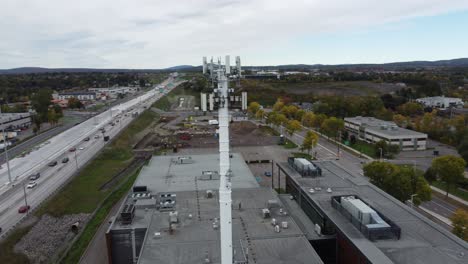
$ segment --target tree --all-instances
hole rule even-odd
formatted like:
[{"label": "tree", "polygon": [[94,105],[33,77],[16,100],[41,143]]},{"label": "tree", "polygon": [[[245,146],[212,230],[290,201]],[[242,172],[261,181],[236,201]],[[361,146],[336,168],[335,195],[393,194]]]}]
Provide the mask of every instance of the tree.
[{"label": "tree", "polygon": [[247,109],[249,113],[250,113],[255,116],[258,110],[260,110],[261,107],[259,103],[257,102],[251,102],[249,105],[248,109]]},{"label": "tree", "polygon": [[262,119],[264,118],[264,114],[265,114],[264,110],[260,109],[256,112],[255,117],[257,119],[263,120]]},{"label": "tree", "polygon": [[437,180],[437,175],[433,168],[429,167],[431,168],[428,168],[424,174],[424,177],[429,183],[433,183],[432,182]]},{"label": "tree", "polygon": [[274,105],[273,106],[273,111],[279,111],[283,108],[285,104],[281,101],[283,100],[278,99]]},{"label": "tree", "polygon": [[54,110],[56,114],[59,119],[63,117],[63,113],[62,109],[58,104],[54,104],[53,107]]},{"label": "tree", "polygon": [[83,103],[78,99],[73,97],[69,99],[68,100],[68,107],[72,109],[74,109],[78,108],[78,109],[83,107]]},{"label": "tree", "polygon": [[415,205],[419,205],[423,201],[427,201],[431,199],[431,190],[429,185],[423,177],[421,172],[411,167],[405,166],[398,166],[394,164],[386,162],[374,161],[364,166],[364,175],[370,178],[371,183],[372,183],[402,202],[409,200],[413,194],[418,194],[414,197],[413,201]]},{"label": "tree", "polygon": [[315,114],[312,112],[306,112],[302,117],[302,122],[304,126],[308,127],[312,127],[314,119],[315,119]]},{"label": "tree", "polygon": [[304,138],[302,146],[302,149],[307,150],[308,154],[310,154],[311,149],[317,145],[318,144],[319,136],[314,132],[309,130]]},{"label": "tree", "polygon": [[52,124],[56,124],[58,121],[58,117],[54,109],[52,108],[50,109],[49,109],[47,117],[49,123]]},{"label": "tree", "polygon": [[324,114],[317,114],[319,115],[315,115],[313,120],[312,121],[312,126],[316,128],[320,128],[325,120],[327,119],[327,116]]},{"label": "tree", "polygon": [[404,104],[399,106],[397,109],[400,114],[407,116],[414,116],[422,114],[424,111],[424,109],[422,105],[418,103],[414,102],[408,102]]},{"label": "tree", "polygon": [[382,155],[382,157],[386,157],[391,158],[396,154],[398,154],[400,149],[398,145],[390,144],[383,140],[381,140],[374,144],[374,152],[376,157],[380,157],[381,153]]},{"label": "tree", "polygon": [[453,228],[452,233],[464,240],[468,242],[468,212],[460,208],[461,209],[457,209],[450,219],[451,219]]},{"label": "tree", "polygon": [[466,131],[465,133],[466,135],[464,137],[461,141],[457,148],[458,151],[461,156],[461,158],[462,156],[467,163],[468,163],[468,134]]},{"label": "tree", "polygon": [[335,117],[331,117],[327,119],[322,123],[321,128],[324,132],[326,134],[332,136],[336,136],[337,132],[343,130],[344,126],[344,121]]},{"label": "tree", "polygon": [[450,186],[463,179],[464,177],[464,170],[466,163],[462,158],[451,155],[440,156],[432,160],[431,168],[435,171],[434,172],[438,177],[440,179],[446,183],[446,196],[448,196]]},{"label": "tree", "polygon": [[31,103],[33,107],[36,111],[41,121],[46,120],[47,120],[48,110],[49,112],[49,106],[51,103],[52,98],[51,93],[52,95],[52,90],[48,89],[41,89],[36,93],[32,95],[31,99]]},{"label": "tree", "polygon": [[301,125],[299,121],[295,120],[290,120],[287,125],[286,129],[287,131],[290,135],[291,136],[297,131],[301,130]]}]

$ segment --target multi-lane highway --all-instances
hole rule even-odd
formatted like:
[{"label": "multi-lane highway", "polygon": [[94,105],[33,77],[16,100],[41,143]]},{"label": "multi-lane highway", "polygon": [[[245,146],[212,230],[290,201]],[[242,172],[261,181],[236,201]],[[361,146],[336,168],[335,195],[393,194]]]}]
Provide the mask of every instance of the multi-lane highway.
[{"label": "multi-lane highway", "polygon": [[[0,171],[0,226],[3,230],[2,236],[19,222],[26,215],[18,213],[18,208],[25,204],[23,188],[23,184],[27,183],[30,175],[40,172],[41,176],[37,181],[38,185],[31,189],[26,189],[27,202],[33,210],[43,201],[68,180],[75,172],[95,155],[107,143],[103,139],[102,127],[105,131],[105,135],[113,138],[134,119],[133,113],[140,113],[177,85],[169,79],[160,84],[167,88],[165,93],[159,93],[159,89],[153,89],[138,97],[114,107],[73,127],[66,131],[52,138],[39,146],[27,156],[15,158],[10,161],[10,165],[12,182],[9,182],[9,176],[5,165]],[[51,161],[58,161],[56,166],[48,166]],[[64,157],[69,157],[69,162],[61,163]],[[73,147],[76,151],[70,151]]]}]

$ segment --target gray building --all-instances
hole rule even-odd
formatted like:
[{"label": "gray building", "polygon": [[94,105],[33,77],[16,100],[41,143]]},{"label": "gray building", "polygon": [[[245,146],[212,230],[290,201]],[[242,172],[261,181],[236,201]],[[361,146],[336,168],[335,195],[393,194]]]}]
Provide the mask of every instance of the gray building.
[{"label": "gray building", "polygon": [[428,136],[426,134],[398,127],[394,122],[380,120],[373,117],[364,117],[358,116],[356,117],[348,117],[344,119],[345,128],[351,132],[357,135],[359,139],[372,143],[376,143],[382,140],[387,142],[389,144],[398,145],[402,151],[411,150],[425,150]]},{"label": "gray building", "polygon": [[23,113],[0,113],[0,131],[6,130],[6,131],[10,130],[10,131],[29,127],[30,126],[32,121],[31,117],[31,113],[27,112]]},{"label": "gray building", "polygon": [[347,264],[364,263],[384,264],[388,263],[407,264],[457,264],[468,263],[468,243],[457,237],[445,229],[373,185],[363,176],[349,172],[333,161],[323,161],[313,163],[322,169],[321,176],[314,177],[302,176],[287,162],[277,163],[278,172],[286,178],[286,186],[279,186],[285,189],[288,194],[282,200],[296,222],[306,230],[306,235],[316,251],[325,263]]},{"label": "gray building", "polygon": [[[120,209],[119,213],[114,219],[106,234],[109,263],[130,263],[151,264],[155,263],[174,264],[197,263],[220,263],[219,204],[218,192],[219,184],[218,168],[219,170],[218,153],[207,155],[177,156],[156,156],[151,159],[150,163],[141,170],[131,193]],[[260,187],[247,166],[241,155],[234,153],[231,160],[232,201],[233,241],[234,263],[286,263],[290,264],[309,263],[323,263],[309,242],[303,231],[286,209],[285,205],[270,188]]]},{"label": "gray building", "polygon": [[463,108],[464,104],[463,100],[459,98],[455,98],[442,96],[437,96],[433,97],[429,97],[419,98],[415,100],[426,107],[430,107],[435,108],[444,109],[452,107],[457,108]]},{"label": "gray building", "polygon": [[81,101],[88,101],[95,100],[96,98],[96,93],[94,92],[65,92],[61,93],[58,93],[58,94],[54,96],[54,99],[64,100],[72,98],[75,98]]}]

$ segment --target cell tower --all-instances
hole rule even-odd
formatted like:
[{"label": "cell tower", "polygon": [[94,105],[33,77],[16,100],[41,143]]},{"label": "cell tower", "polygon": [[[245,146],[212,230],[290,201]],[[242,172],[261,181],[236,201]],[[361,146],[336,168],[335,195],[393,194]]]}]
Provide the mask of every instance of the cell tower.
[{"label": "cell tower", "polygon": [[212,81],[217,83],[217,89],[214,89],[215,100],[218,104],[219,132],[219,151],[220,155],[219,164],[220,183],[219,192],[220,216],[220,237],[221,259],[222,264],[233,264],[232,221],[232,217],[231,206],[232,202],[231,198],[230,159],[229,132],[229,109],[230,93],[234,93],[234,89],[228,89],[229,80],[228,78],[231,73],[231,70],[229,62],[230,58],[226,55],[225,60],[225,68],[221,64],[221,59],[218,59],[218,63],[215,67],[211,60],[209,77],[210,75],[212,77]]}]

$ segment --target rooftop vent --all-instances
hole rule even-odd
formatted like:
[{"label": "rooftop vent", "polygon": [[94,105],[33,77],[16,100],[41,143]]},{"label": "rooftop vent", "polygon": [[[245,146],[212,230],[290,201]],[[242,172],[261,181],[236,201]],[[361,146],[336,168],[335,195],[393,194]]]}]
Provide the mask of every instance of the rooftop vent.
[{"label": "rooftop vent", "polygon": [[123,225],[131,224],[133,219],[135,210],[135,206],[132,204],[125,204],[121,212],[121,220]]}]

